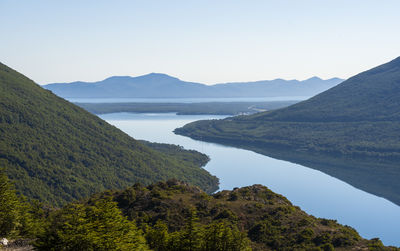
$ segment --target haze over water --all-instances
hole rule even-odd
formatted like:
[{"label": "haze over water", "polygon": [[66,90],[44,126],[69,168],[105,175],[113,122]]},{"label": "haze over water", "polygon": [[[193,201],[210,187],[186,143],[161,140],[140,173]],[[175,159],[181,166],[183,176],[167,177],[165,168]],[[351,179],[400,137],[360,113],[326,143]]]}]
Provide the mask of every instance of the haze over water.
[{"label": "haze over water", "polygon": [[225,116],[204,116],[200,115],[178,116],[174,114],[149,114],[116,113],[99,116],[103,119],[116,126],[136,139],[142,139],[154,142],[177,144],[189,149],[193,149],[204,153],[210,156],[211,160],[204,168],[220,179],[220,189],[229,189],[256,184],[263,184],[275,192],[284,195],[295,205],[301,207],[304,211],[317,217],[336,219],[340,223],[354,227],[364,238],[369,238],[379,237],[385,245],[393,245],[400,246],[399,231],[400,207],[387,200],[365,192],[337,179],[319,171],[285,161],[275,159],[246,150],[198,141],[182,136],[173,134],[173,130],[193,121],[204,119],[219,119]]},{"label": "haze over water", "polygon": [[282,101],[300,101],[308,99],[310,97],[302,96],[275,96],[273,97],[267,97],[239,98],[241,97],[235,98],[66,98],[69,102],[84,103],[136,103],[194,103],[217,102],[259,102]]}]

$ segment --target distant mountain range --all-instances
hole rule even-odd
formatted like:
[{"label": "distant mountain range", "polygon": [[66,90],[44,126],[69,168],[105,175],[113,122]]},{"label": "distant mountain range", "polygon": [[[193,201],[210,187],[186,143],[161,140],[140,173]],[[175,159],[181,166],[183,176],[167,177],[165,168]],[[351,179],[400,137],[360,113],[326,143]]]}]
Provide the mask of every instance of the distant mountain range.
[{"label": "distant mountain range", "polygon": [[303,81],[277,79],[252,82],[245,82],[227,83],[211,85],[183,81],[165,74],[155,73],[149,74],[137,77],[121,76],[114,76],[98,82],[86,82],[56,83],[45,85],[43,87],[64,98],[229,98],[252,97],[294,96],[312,96],[328,89],[344,81],[338,78],[332,78],[327,80],[323,80],[317,77],[313,77]]}]

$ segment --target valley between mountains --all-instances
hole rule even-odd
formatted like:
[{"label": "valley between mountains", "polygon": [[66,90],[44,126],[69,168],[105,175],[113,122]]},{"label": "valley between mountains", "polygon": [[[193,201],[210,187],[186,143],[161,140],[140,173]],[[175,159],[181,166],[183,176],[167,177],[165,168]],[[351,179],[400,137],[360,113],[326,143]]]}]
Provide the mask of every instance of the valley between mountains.
[{"label": "valley between mountains", "polygon": [[[322,219],[309,215],[282,196],[261,185],[255,185],[214,193],[218,188],[218,178],[201,168],[209,161],[208,156],[193,150],[186,150],[178,146],[136,140],[92,114],[42,88],[26,77],[1,63],[0,68],[0,164],[2,168],[0,178],[0,236],[12,239],[15,246],[18,241],[38,250],[295,250],[399,250],[394,247],[384,246],[379,239],[364,240],[352,227],[342,225],[333,220]],[[389,104],[380,102],[380,93],[376,98],[375,115],[371,115],[367,110],[353,111],[362,100],[371,98],[366,91],[357,104],[348,104],[346,114],[330,115],[326,109],[336,110],[342,108],[319,104],[325,95],[350,92],[347,88],[354,86],[364,88],[357,81],[363,80],[368,88],[374,88],[377,79],[388,78],[379,87],[394,95],[397,82],[398,59],[388,64],[361,74],[309,100],[278,110],[212,121],[199,121],[176,130],[177,133],[204,140],[235,145],[267,154],[268,147],[276,146],[276,151],[286,148],[295,151],[294,157],[308,152],[322,154],[331,146],[333,155],[342,156],[352,155],[385,160],[398,160],[395,131],[396,113],[382,110]],[[350,147],[342,143],[347,139],[336,130],[353,124],[365,136],[362,141],[352,140]],[[379,173],[396,178],[397,170],[389,165],[386,169],[374,170]],[[324,110],[311,110],[315,115],[319,112],[324,115],[313,117],[307,110],[307,103]],[[332,134],[333,145],[326,143],[323,132]],[[301,143],[292,144],[277,135],[283,135]],[[376,141],[368,140],[369,130],[375,133]],[[386,183],[390,185],[392,180],[386,179]],[[350,127],[349,135],[355,131]],[[308,134],[311,130],[318,134]],[[395,185],[389,189],[397,190]]]}]

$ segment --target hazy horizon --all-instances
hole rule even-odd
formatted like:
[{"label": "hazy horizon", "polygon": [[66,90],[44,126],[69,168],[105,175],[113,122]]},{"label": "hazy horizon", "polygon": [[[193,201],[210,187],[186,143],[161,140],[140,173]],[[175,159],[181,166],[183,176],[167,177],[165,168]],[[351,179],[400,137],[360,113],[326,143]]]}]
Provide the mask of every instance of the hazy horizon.
[{"label": "hazy horizon", "polygon": [[325,79],[336,77],[344,79],[393,59],[400,55],[400,36],[394,24],[400,23],[400,1],[319,1],[315,0],[301,1],[198,1],[53,1],[47,0],[31,1],[23,0],[19,1],[5,0],[0,2],[0,25],[4,35],[0,43],[1,62],[25,74],[39,84],[80,81],[91,82],[102,80],[110,76],[138,76],[153,72],[161,72],[189,82],[198,82],[208,84],[265,80],[280,78],[302,80],[315,76]]},{"label": "hazy horizon", "polygon": [[335,77],[329,78],[321,78],[318,76],[313,76],[303,79],[285,79],[281,78],[269,79],[261,79],[257,80],[241,81],[224,82],[214,83],[205,83],[198,81],[188,81],[179,77],[180,76],[174,76],[167,73],[154,72],[150,72],[142,75],[132,76],[127,75],[121,76],[110,76],[103,79],[96,80],[92,81],[85,81],[77,80],[69,82],[63,82],[43,83],[37,83],[40,85],[56,84],[63,83],[61,84],[68,83],[80,82],[89,83],[94,83],[103,81],[110,78],[117,77],[127,77],[132,78],[141,77],[153,74],[157,74],[166,75],[170,77],[176,78],[182,81],[186,82],[190,82],[209,85],[227,84],[230,83],[248,83],[266,81],[282,80],[287,81],[300,81],[300,82],[308,80],[314,78],[318,78],[322,80],[326,80],[337,79],[346,80],[339,78]]}]

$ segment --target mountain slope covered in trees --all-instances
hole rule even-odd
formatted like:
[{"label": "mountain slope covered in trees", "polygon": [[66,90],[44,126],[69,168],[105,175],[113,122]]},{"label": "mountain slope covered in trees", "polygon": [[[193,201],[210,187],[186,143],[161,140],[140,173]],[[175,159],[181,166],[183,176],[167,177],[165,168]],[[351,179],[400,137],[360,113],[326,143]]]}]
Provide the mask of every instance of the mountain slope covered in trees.
[{"label": "mountain slope covered in trees", "polygon": [[[176,130],[176,133],[207,141],[223,143],[252,150],[267,155],[274,156],[299,163],[307,163],[307,159],[318,159],[316,169],[329,173],[325,167],[323,171],[319,166],[329,166],[333,157],[356,159],[351,161],[353,167],[346,165],[346,169],[353,170],[352,174],[346,178],[349,183],[400,204],[400,187],[398,183],[400,176],[400,169],[397,164],[400,157],[400,57],[392,61],[356,75],[333,88],[307,100],[282,109],[246,116],[241,116],[219,120],[194,122]],[[366,165],[362,163],[357,167],[357,159],[371,163]],[[341,178],[335,169],[334,176]],[[331,159],[323,164],[327,156]],[[360,180],[365,180],[366,184],[361,184]],[[302,155],[299,159],[296,155]]]},{"label": "mountain slope covered in trees", "polygon": [[175,131],[194,137],[220,138],[278,145],[289,148],[331,152],[343,154],[395,157],[400,157],[400,134],[396,133],[400,122],[400,57],[388,63],[359,74],[345,81],[337,86],[310,99],[282,109],[246,116],[240,116],[217,121],[195,122]]},{"label": "mountain slope covered in trees", "polygon": [[[109,191],[95,195],[85,201],[69,205],[51,215],[43,233],[35,244],[41,250],[46,250],[46,247],[58,247],[87,245],[97,250],[107,250],[107,243],[114,245],[136,245],[141,244],[141,248],[163,251],[170,250],[215,251],[274,250],[399,250],[395,248],[384,247],[379,239],[365,240],[352,227],[340,225],[334,220],[321,219],[311,216],[292,204],[284,197],[274,193],[264,186],[258,185],[234,189],[233,191],[221,191],[211,196],[194,187],[177,181],[170,180],[145,187],[138,184],[121,191]],[[113,222],[108,228],[90,227],[101,223],[107,226]],[[116,208],[120,209],[126,220],[118,216]],[[137,236],[142,233],[146,243]],[[102,230],[111,229],[107,233]],[[137,226],[132,226],[132,220]],[[116,236],[113,242],[111,236]]]},{"label": "mountain slope covered in trees", "polygon": [[[197,163],[188,161],[172,155],[155,150],[133,139],[123,132],[79,107],[72,104],[42,88],[26,77],[4,65],[0,63],[0,167],[6,168],[8,177],[15,182],[16,189],[29,197],[56,205],[60,205],[68,201],[88,196],[92,194],[106,189],[123,188],[138,182],[149,184],[153,182],[170,178],[178,178],[199,186],[209,192],[217,190],[218,184],[217,178],[212,176]],[[203,160],[208,158],[200,153],[191,152],[192,156]]]},{"label": "mountain slope covered in trees", "polygon": [[336,86],[310,99],[291,106],[290,107],[255,116],[253,120],[276,121],[303,122],[361,122],[400,121],[400,56],[392,61],[356,75]]}]

